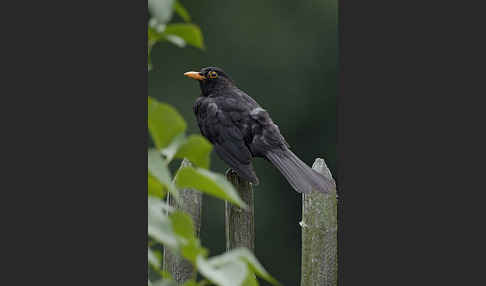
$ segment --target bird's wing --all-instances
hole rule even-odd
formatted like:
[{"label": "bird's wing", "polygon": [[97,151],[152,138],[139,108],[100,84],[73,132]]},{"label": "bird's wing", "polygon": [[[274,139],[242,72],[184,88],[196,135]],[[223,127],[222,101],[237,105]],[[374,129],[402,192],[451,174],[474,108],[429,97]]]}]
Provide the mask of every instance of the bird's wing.
[{"label": "bird's wing", "polygon": [[255,153],[264,153],[267,151],[275,149],[285,149],[290,147],[283,136],[280,132],[279,128],[272,120],[269,115],[267,111],[262,108],[256,108],[250,112],[250,116],[254,121],[260,128],[254,128],[255,132],[253,134],[252,148],[255,149]]},{"label": "bird's wing", "polygon": [[251,162],[252,155],[245,143],[243,135],[241,131],[232,120],[231,117],[222,110],[213,102],[209,102],[202,108],[200,106],[196,115],[201,132],[214,146],[214,148],[220,158],[228,164],[232,168],[243,178],[255,184],[258,184],[258,179],[253,169]]}]

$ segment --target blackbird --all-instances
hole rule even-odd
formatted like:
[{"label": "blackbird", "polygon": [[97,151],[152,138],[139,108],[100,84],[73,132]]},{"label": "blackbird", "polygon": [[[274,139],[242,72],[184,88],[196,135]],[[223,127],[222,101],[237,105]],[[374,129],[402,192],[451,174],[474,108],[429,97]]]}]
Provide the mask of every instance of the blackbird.
[{"label": "blackbird", "polygon": [[212,143],[217,154],[224,161],[242,178],[257,185],[259,181],[252,164],[252,157],[262,157],[268,160],[279,170],[294,189],[300,193],[307,193],[314,189],[323,192],[327,192],[333,183],[325,177],[311,168],[303,162],[289,149],[290,147],[280,132],[278,127],[272,120],[267,111],[260,106],[257,102],[237,87],[234,81],[222,69],[215,67],[206,67],[197,72],[191,71],[183,74],[199,81],[201,92],[193,107],[201,133]]}]

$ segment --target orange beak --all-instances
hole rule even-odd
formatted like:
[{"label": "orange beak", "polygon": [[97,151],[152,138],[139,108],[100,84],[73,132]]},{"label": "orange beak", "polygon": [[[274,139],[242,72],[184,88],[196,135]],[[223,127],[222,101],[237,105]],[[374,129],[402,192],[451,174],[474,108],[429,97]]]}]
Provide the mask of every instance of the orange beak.
[{"label": "orange beak", "polygon": [[184,75],[197,80],[203,80],[207,78],[203,76],[198,72],[191,71],[189,72],[184,73]]}]

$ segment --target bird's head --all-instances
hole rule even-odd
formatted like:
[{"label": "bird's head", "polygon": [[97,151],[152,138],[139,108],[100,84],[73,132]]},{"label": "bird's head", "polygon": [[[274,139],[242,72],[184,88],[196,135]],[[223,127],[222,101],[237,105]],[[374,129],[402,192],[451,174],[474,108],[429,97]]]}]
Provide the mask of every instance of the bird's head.
[{"label": "bird's head", "polygon": [[192,71],[184,73],[184,75],[199,81],[201,90],[204,96],[206,96],[212,91],[223,89],[227,87],[231,87],[234,86],[234,82],[221,68],[215,67],[206,67],[197,72]]}]

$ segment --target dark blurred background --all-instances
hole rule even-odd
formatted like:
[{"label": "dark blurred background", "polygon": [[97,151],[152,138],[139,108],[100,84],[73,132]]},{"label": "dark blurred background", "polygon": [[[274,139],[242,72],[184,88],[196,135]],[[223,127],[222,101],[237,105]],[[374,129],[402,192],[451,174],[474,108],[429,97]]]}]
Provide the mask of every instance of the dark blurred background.
[{"label": "dark blurred background", "polygon": [[[206,47],[205,52],[189,46],[182,49],[168,43],[158,43],[151,52],[153,70],[148,73],[148,92],[150,96],[174,106],[183,116],[188,124],[188,134],[199,132],[192,109],[193,104],[200,92],[198,83],[183,76],[184,72],[208,66],[222,67],[236,82],[238,86],[256,100],[263,108],[267,109],[294,152],[305,162],[311,166],[316,157],[323,157],[336,178],[336,115],[338,59],[337,10],[337,0],[309,0],[305,1],[285,0],[250,1],[182,1],[192,17],[192,21],[201,27]],[[301,219],[301,195],[297,194],[273,166],[262,159],[255,159],[254,165],[261,182],[255,189],[256,241],[256,256],[268,271],[284,285],[300,285],[301,235],[299,223]],[[225,252],[224,213],[224,201],[204,196],[203,221],[201,239],[204,246],[209,248],[211,256]],[[224,173],[228,167],[212,152],[211,170]],[[172,22],[181,21],[175,14]]]}]

